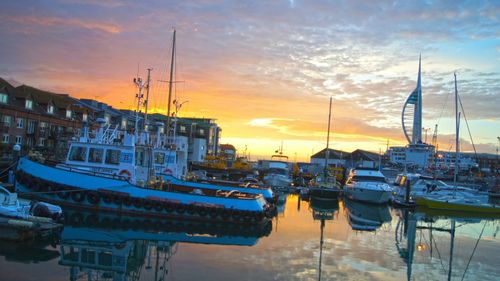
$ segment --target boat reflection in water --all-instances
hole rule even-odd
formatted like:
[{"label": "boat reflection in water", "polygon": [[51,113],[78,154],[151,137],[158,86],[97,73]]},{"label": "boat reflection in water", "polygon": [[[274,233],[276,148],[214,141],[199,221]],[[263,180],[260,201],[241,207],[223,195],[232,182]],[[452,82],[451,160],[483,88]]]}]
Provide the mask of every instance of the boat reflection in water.
[{"label": "boat reflection in water", "polygon": [[70,267],[70,280],[80,280],[84,275],[90,280],[139,280],[141,273],[154,268],[154,275],[147,278],[149,280],[164,280],[168,272],[168,263],[171,257],[175,254],[178,242],[222,245],[245,246],[254,246],[260,237],[269,235],[272,228],[271,222],[265,225],[250,227],[244,225],[224,224],[204,224],[180,221],[143,219],[128,217],[98,215],[94,213],[68,213],[69,220],[61,236],[60,247],[60,265]]},{"label": "boat reflection in water", "polygon": [[348,218],[349,223],[353,230],[362,231],[374,231],[381,227],[385,223],[391,221],[391,216],[388,205],[377,205],[368,203],[364,203],[347,199],[345,199],[344,204]]},{"label": "boat reflection in water", "polygon": [[309,206],[311,208],[314,220],[320,220],[320,249],[318,267],[318,280],[321,280],[322,266],[322,257],[324,240],[323,239],[324,235],[325,220],[333,220],[336,213],[338,212],[339,206],[338,200],[329,200],[327,201],[318,199],[314,197],[310,197]]},{"label": "boat reflection in water", "polygon": [[[477,238],[473,237],[476,241],[471,253],[468,246],[467,251],[466,257],[468,262],[464,269],[464,262],[460,262],[460,270],[455,269],[455,277],[460,276],[462,281],[467,275],[470,263],[474,256],[477,246],[483,235],[485,228],[489,222],[495,223],[494,218],[469,217],[465,217],[460,213],[452,213],[448,212],[440,214],[432,210],[419,210],[415,211],[407,210],[400,210],[397,214],[399,218],[395,230],[395,245],[400,256],[407,265],[407,280],[412,280],[412,269],[414,261],[415,250],[421,254],[428,255],[432,258],[439,258],[443,271],[446,276],[446,280],[451,280],[453,275],[453,260],[455,253],[455,239],[457,228],[464,229],[464,233],[471,233],[478,234]],[[443,233],[450,235],[443,240],[449,240],[448,245],[438,245],[436,236],[442,236]],[[488,277],[474,276],[474,280],[483,280],[488,279]],[[445,276],[434,276],[430,279],[436,278],[440,280],[444,280]],[[478,225],[479,229],[470,230],[475,227],[470,225]],[[444,268],[447,262],[447,269]],[[445,249],[444,254],[442,246]],[[464,254],[460,253],[459,257]],[[461,247],[465,247],[462,243]]]}]

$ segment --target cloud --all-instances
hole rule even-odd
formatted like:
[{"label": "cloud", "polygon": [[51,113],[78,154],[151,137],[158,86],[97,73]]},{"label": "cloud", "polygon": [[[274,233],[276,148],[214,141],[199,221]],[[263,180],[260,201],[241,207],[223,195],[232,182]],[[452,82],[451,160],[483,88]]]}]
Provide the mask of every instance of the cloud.
[{"label": "cloud", "polygon": [[22,25],[54,26],[72,26],[85,29],[92,30],[113,34],[121,32],[121,28],[117,25],[108,23],[100,22],[96,22],[72,18],[45,17],[29,16],[6,16],[2,21],[11,21],[17,24]]}]

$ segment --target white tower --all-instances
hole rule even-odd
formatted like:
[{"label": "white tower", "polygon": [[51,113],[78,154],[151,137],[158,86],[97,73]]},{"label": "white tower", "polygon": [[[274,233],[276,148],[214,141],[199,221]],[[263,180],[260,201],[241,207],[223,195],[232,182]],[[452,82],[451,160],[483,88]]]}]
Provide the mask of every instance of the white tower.
[{"label": "white tower", "polygon": [[[421,57],[419,57],[419,66],[418,73],[417,86],[413,92],[407,98],[403,108],[402,115],[402,123],[403,131],[407,140],[411,144],[417,144],[422,143],[422,104],[421,81]],[[408,132],[410,128],[408,128],[410,124],[409,123],[411,115],[411,112],[407,112],[408,108],[409,110],[413,109],[413,123],[411,127],[411,137]],[[414,105],[413,108],[408,105]],[[404,124],[406,120],[408,124]]]}]

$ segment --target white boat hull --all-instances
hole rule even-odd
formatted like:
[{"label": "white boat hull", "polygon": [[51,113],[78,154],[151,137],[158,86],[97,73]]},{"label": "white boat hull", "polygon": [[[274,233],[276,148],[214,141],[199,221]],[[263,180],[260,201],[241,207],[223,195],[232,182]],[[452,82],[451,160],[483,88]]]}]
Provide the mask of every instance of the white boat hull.
[{"label": "white boat hull", "polygon": [[352,200],[360,201],[378,204],[384,204],[389,202],[392,197],[392,192],[384,190],[374,190],[359,188],[346,188],[345,193],[346,197]]}]

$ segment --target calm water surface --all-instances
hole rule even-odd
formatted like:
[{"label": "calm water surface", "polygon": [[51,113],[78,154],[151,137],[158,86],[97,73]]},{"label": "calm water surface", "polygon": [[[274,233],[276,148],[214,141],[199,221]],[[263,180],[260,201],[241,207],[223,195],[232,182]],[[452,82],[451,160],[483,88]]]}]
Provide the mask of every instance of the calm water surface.
[{"label": "calm water surface", "polygon": [[462,218],[454,214],[446,216],[420,212],[404,212],[384,206],[373,206],[349,201],[325,204],[300,200],[297,195],[288,195],[277,217],[268,225],[250,230],[233,227],[196,225],[179,222],[166,222],[142,221],[103,215],[68,213],[68,221],[60,240],[41,243],[20,244],[0,242],[0,280],[499,280],[500,270],[498,255],[500,240],[497,236],[499,228],[499,220],[468,218]]}]

